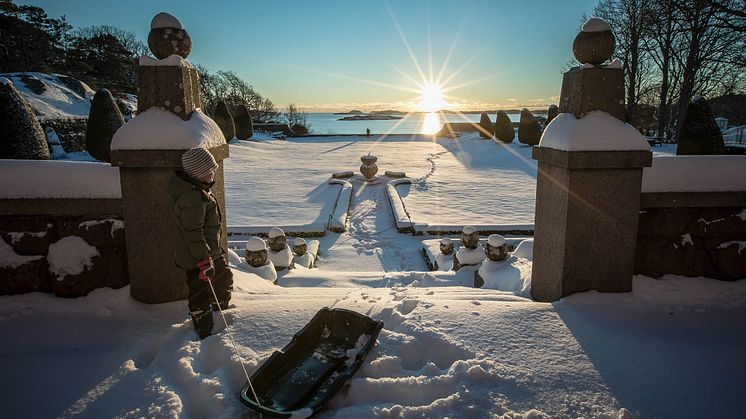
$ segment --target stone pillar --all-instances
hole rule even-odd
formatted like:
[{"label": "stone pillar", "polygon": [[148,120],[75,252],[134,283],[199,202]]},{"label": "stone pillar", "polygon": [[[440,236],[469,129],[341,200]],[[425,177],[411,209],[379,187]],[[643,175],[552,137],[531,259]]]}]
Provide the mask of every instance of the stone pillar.
[{"label": "stone pillar", "polygon": [[540,145],[533,150],[533,158],[538,160],[532,287],[532,296],[539,301],[554,301],[573,293],[591,290],[603,292],[629,292],[632,286],[643,167],[651,165],[652,154],[644,138],[632,127],[620,121],[624,118],[624,74],[618,62],[605,66],[600,65],[610,58],[614,48],[614,38],[607,23],[599,19],[590,19],[574,42],[574,54],[584,65],[570,70],[564,75],[560,103],[560,114],[545,130]]},{"label": "stone pillar", "polygon": [[[217,125],[197,108],[202,104],[197,71],[185,59],[191,48],[175,49],[177,54],[169,55],[157,48],[171,48],[172,42],[154,44],[150,42],[151,51],[161,60],[144,57],[140,59],[138,115],[117,131],[112,142],[111,164],[119,167],[130,289],[133,298],[146,303],[162,303],[186,298],[187,294],[184,271],[175,266],[171,219],[171,202],[166,188],[175,171],[181,169],[181,156],[187,149],[197,146],[205,147],[212,153],[219,165],[212,190],[223,212],[223,225],[222,246],[227,250],[227,236],[225,230],[225,204],[223,160],[228,157],[228,148]],[[151,22],[151,33],[156,32],[159,36],[183,34],[176,39],[189,39],[176,17],[160,14]]]}]

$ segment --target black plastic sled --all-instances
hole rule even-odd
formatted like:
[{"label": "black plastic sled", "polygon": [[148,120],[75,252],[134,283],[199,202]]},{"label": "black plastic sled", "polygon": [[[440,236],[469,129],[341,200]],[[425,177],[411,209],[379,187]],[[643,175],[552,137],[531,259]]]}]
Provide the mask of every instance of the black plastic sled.
[{"label": "black plastic sled", "polygon": [[301,329],[281,351],[274,352],[250,377],[259,402],[257,403],[247,382],[243,387],[240,394],[241,401],[256,412],[277,417],[291,417],[294,411],[309,409],[314,413],[321,409],[358,370],[375,342],[383,326],[383,322],[353,311],[344,309],[331,309],[324,307],[314,317],[311,322]]}]

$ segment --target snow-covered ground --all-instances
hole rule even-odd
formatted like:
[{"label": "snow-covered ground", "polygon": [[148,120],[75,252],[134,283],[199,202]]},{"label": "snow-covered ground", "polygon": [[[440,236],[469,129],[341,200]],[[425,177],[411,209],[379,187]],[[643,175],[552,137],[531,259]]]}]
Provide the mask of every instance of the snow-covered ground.
[{"label": "snow-covered ground", "polygon": [[[421,241],[434,238],[397,233],[384,181],[368,183],[352,178],[348,232],[321,237],[319,269],[296,269],[280,277],[278,287],[246,271],[240,263],[231,265],[235,275],[234,308],[225,313],[250,375],[277,348],[283,348],[322,306],[348,308],[381,320],[386,325],[360,371],[318,417],[463,417],[474,418],[609,417],[744,417],[746,406],[741,390],[746,379],[746,283],[670,276],[657,280],[636,276],[633,293],[601,294],[593,292],[574,295],[552,304],[534,302],[521,293],[467,287],[474,278],[460,273],[426,272]],[[165,417],[251,417],[237,396],[246,379],[217,314],[215,335],[198,342],[183,301],[151,306],[133,300],[126,289],[99,289],[80,299],[62,299],[41,293],[0,297],[0,389],[3,417]],[[377,154],[379,170],[405,171],[414,181],[404,199],[409,211],[430,215],[466,213],[471,217],[488,216],[493,225],[505,214],[533,215],[535,165],[530,160],[529,149],[516,144],[506,146],[467,135],[456,141],[421,136],[366,140],[358,136],[232,143],[230,159],[226,160],[226,187],[229,225],[280,225],[324,222],[340,186],[326,184],[332,171],[357,170],[361,154]],[[521,279],[530,273],[530,261],[519,259]],[[505,206],[523,201],[513,211]],[[669,154],[664,146],[652,150]]]},{"label": "snow-covered ground", "polygon": [[359,173],[360,157],[369,153],[378,157],[379,175],[388,170],[406,172],[413,185],[397,187],[414,222],[434,224],[532,224],[535,195],[536,162],[531,159],[530,148],[517,143],[506,145],[482,139],[476,134],[467,134],[458,139],[439,138],[434,142],[432,136],[425,135],[377,137],[336,136],[289,140],[236,142],[231,145],[231,157],[225,161],[228,225],[298,225],[327,222],[340,187],[326,184],[333,172],[349,170]]},{"label": "snow-covered ground", "polygon": [[[616,417],[623,406],[636,417],[743,417],[746,407],[741,391],[746,375],[746,322],[746,283],[670,277],[657,280],[637,276],[632,294],[583,293],[553,304],[537,303],[505,292],[458,287],[421,287],[423,273],[314,274],[315,281],[303,281],[310,271],[298,271],[285,277],[285,287],[274,286],[233,266],[236,275],[235,308],[225,313],[250,373],[275,350],[282,347],[322,306],[350,308],[384,321],[385,327],[364,365],[347,387],[337,394],[319,417]],[[73,301],[39,293],[0,298],[0,322],[4,334],[0,348],[3,417],[249,417],[237,397],[245,379],[224,330],[200,342],[196,340],[183,302],[147,306],[132,300],[127,289],[101,289]],[[347,277],[346,287],[336,286]]]},{"label": "snow-covered ground", "polygon": [[[91,102],[95,93],[93,89],[86,84],[82,82],[64,75],[35,72],[0,73],[0,77],[5,77],[11,80],[13,84],[32,108],[37,116],[43,119],[48,118],[52,119],[59,118],[87,118],[90,112]],[[118,98],[130,114],[136,110],[137,104],[137,97],[131,94],[119,95]]]}]

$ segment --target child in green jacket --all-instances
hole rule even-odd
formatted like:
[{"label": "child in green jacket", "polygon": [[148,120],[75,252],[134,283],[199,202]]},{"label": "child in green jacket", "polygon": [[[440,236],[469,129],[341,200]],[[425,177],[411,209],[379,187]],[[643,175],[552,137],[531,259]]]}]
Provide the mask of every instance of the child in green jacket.
[{"label": "child in green jacket", "polygon": [[[213,323],[211,309],[215,310],[228,308],[233,282],[232,273],[228,267],[224,249],[219,245],[224,221],[217,201],[209,190],[214,184],[214,177],[218,164],[206,148],[195,147],[186,151],[182,157],[182,170],[175,172],[168,186],[168,192],[172,202],[172,214],[173,236],[175,248],[175,264],[185,270],[187,284],[189,289],[188,304],[192,321],[201,340],[211,334]],[[217,298],[217,302],[213,296],[208,282],[212,282]]]}]

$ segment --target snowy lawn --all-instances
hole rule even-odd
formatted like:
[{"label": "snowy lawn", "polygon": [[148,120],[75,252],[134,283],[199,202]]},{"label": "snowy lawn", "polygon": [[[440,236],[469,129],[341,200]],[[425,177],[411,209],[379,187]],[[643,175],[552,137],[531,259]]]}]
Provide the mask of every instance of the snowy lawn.
[{"label": "snowy lawn", "polygon": [[534,216],[537,164],[531,157],[531,148],[517,142],[505,144],[483,139],[473,133],[454,140],[439,138],[438,143],[443,149],[426,157],[432,168],[425,177],[413,177],[411,186],[404,185],[396,187],[413,222],[434,225],[500,225],[533,224]]},{"label": "snowy lawn", "polygon": [[423,176],[429,168],[426,158],[435,146],[419,141],[409,141],[404,136],[395,141],[389,139],[377,141],[363,137],[313,137],[305,139],[262,141],[240,141],[231,143],[230,158],[225,160],[225,181],[228,224],[232,226],[255,225],[301,225],[317,223],[326,224],[333,208],[340,186],[327,184],[333,172],[349,170],[357,172],[361,164],[360,156],[370,153],[379,157],[378,164],[381,175],[386,170],[397,170],[410,172],[416,176]]},{"label": "snowy lawn", "polygon": [[413,221],[434,224],[500,224],[533,223],[536,165],[530,158],[530,148],[518,144],[502,145],[490,140],[481,140],[476,134],[467,134],[456,140],[440,138],[433,142],[432,137],[423,135],[378,137],[333,136],[286,140],[237,142],[231,144],[231,157],[225,161],[228,224],[232,226],[255,225],[302,225],[327,222],[340,187],[326,184],[333,172],[349,170],[359,173],[360,156],[370,153],[378,157],[377,164],[381,175],[387,170],[405,172],[413,181],[413,185],[398,187]]},{"label": "snowy lawn", "polygon": [[[341,275],[316,271],[310,288],[277,287],[233,267],[236,274],[235,308],[226,313],[250,373],[275,350],[281,348],[323,306],[350,308],[384,321],[385,326],[366,362],[347,388],[339,392],[319,417],[498,417],[515,411],[519,417],[599,417],[615,417],[623,406],[636,417],[740,417],[746,410],[746,401],[740,394],[746,376],[746,359],[742,356],[746,341],[746,283],[669,277],[657,281],[637,276],[634,293],[618,294],[583,293],[553,304],[537,303],[504,292],[456,287],[422,288],[423,273]],[[196,340],[183,302],[147,306],[131,299],[127,288],[118,290],[100,289],[81,299],[67,300],[40,293],[0,297],[0,321],[4,335],[0,345],[2,401],[6,417],[249,417],[237,395],[245,379],[224,330],[201,342]],[[344,276],[355,281],[354,288],[334,287]],[[313,271],[297,272],[299,278]],[[294,273],[284,279],[293,283]]]}]

